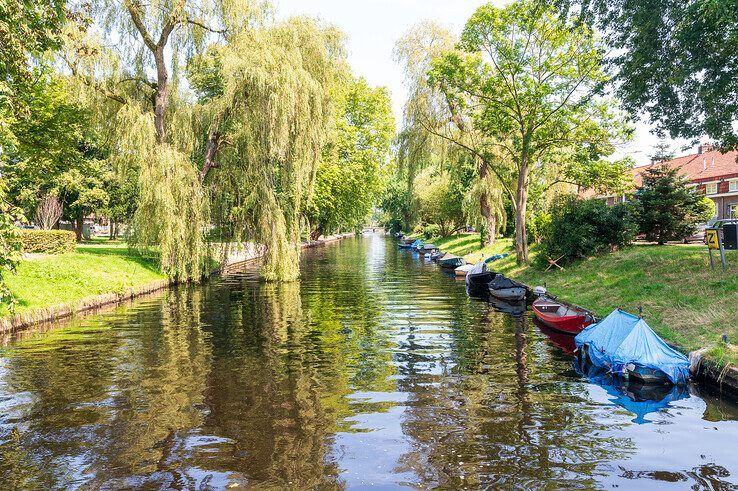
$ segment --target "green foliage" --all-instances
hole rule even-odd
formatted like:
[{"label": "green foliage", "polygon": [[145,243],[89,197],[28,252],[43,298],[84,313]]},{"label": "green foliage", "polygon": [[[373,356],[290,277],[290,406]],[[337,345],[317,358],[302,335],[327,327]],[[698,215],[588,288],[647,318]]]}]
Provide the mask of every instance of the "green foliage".
[{"label": "green foliage", "polygon": [[445,172],[438,174],[430,167],[419,174],[415,181],[415,186],[419,208],[419,215],[424,224],[438,224],[440,236],[447,237],[457,230],[464,226],[463,192],[454,185],[449,174]]},{"label": "green foliage", "polygon": [[671,136],[693,139],[708,135],[723,147],[733,149],[738,148],[738,127],[735,123],[738,112],[738,59],[734,56],[738,33],[733,27],[738,24],[738,9],[734,0],[646,1],[612,0],[560,0],[563,11],[569,12],[573,4],[580,8],[572,10],[585,22],[597,24],[605,34],[613,56],[612,62],[618,68],[619,92],[627,108],[636,114],[646,111],[660,130],[669,132]]},{"label": "green foliage", "polygon": [[512,201],[516,217],[516,249],[518,262],[528,262],[526,221],[532,182],[542,192],[556,183],[567,182],[569,178],[593,174],[583,171],[594,163],[605,165],[603,158],[614,151],[613,139],[627,135],[627,129],[613,102],[601,97],[601,87],[609,79],[602,68],[602,44],[586,25],[566,23],[550,5],[533,0],[520,0],[500,9],[490,4],[480,7],[468,21],[461,37],[460,49],[448,52],[434,61],[429,80],[444,93],[449,106],[457,109],[460,121],[471,121],[482,138],[474,153],[484,162],[485,170],[495,176]]},{"label": "green foliage", "polygon": [[348,81],[342,101],[338,101],[336,126],[334,134],[323,151],[323,158],[317,170],[314,195],[307,209],[307,216],[313,229],[313,238],[335,232],[341,229],[353,229],[362,225],[382,190],[386,164],[389,158],[390,146],[395,130],[390,97],[385,88],[370,88],[364,79]]},{"label": "green foliage", "polygon": [[412,229],[415,224],[413,220],[413,197],[411,192],[407,189],[405,181],[395,177],[389,181],[379,201],[379,206],[382,212],[380,223],[390,231],[408,231]]},{"label": "green foliage", "polygon": [[202,110],[213,117],[209,124],[210,132],[217,131],[230,144],[221,148],[218,154],[218,170],[209,181],[217,192],[213,206],[213,214],[216,224],[227,224],[234,234],[224,240],[253,241],[265,247],[265,260],[260,274],[267,280],[295,280],[299,274],[298,261],[300,252],[301,218],[313,188],[321,154],[334,118],[333,95],[336,86],[347,72],[344,62],[342,34],[306,18],[295,18],[268,28],[250,30],[229,38],[229,43],[220,50],[224,94],[209,101]]},{"label": "green foliage", "polygon": [[441,229],[439,225],[434,224],[430,224],[423,227],[423,237],[427,240],[441,235]]},{"label": "green foliage", "polygon": [[6,272],[15,273],[17,264],[21,257],[22,243],[20,234],[20,230],[16,225],[17,222],[24,222],[25,218],[20,209],[10,204],[6,200],[4,182],[0,181],[0,305],[7,305],[12,312],[15,302],[14,297],[7,285],[6,279]]},{"label": "green foliage", "polygon": [[61,230],[41,230],[23,229],[20,236],[22,241],[22,249],[24,253],[64,254],[74,251],[76,246],[76,238],[74,232]]},{"label": "green foliage", "polygon": [[679,175],[678,169],[673,169],[665,167],[652,167],[643,172],[643,185],[637,189],[635,197],[637,203],[638,221],[641,233],[645,234],[647,240],[654,241],[661,245],[672,240],[680,240],[694,233],[696,225],[712,217],[714,213],[714,207],[707,203],[704,196],[698,194],[686,186],[686,179]]},{"label": "green foliage", "polygon": [[40,83],[38,74],[44,52],[59,48],[61,27],[66,19],[66,2],[62,0],[42,0],[33,2],[21,0],[3,0],[0,4],[0,147],[14,143],[15,136],[11,126],[14,121],[28,119],[27,105],[29,92],[35,91]]},{"label": "green foliage", "polygon": [[564,255],[561,264],[626,246],[632,242],[636,234],[637,226],[630,206],[622,204],[608,206],[603,200],[597,199],[582,200],[571,196],[562,196],[554,201],[550,215],[541,217],[541,252],[540,259],[545,263],[545,255],[555,260]]}]

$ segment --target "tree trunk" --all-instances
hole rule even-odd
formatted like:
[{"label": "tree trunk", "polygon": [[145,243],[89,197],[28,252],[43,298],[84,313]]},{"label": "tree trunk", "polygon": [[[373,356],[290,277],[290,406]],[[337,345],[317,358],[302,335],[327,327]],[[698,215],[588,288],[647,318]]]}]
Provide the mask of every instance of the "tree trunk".
[{"label": "tree trunk", "polygon": [[484,241],[487,246],[495,243],[496,235],[496,217],[491,208],[488,191],[484,190],[480,199],[480,209],[482,217],[485,219],[486,235]]},{"label": "tree trunk", "polygon": [[154,97],[154,117],[156,133],[156,139],[159,144],[164,143],[166,136],[166,123],[165,118],[168,102],[168,74],[164,58],[164,45],[158,45],[154,51],[154,56],[157,73],[157,85]]},{"label": "tree trunk", "polygon": [[111,217],[109,225],[109,240],[113,240],[117,238],[117,224]]},{"label": "tree trunk", "polygon": [[523,155],[517,186],[515,203],[516,221],[516,245],[515,243],[517,262],[519,264],[527,264],[529,261],[528,253],[526,220],[527,210],[528,188],[528,177],[527,156]]},{"label": "tree trunk", "polygon": [[311,231],[310,235],[310,239],[314,241],[318,240],[322,234],[322,230],[320,227],[316,227],[315,229]]},{"label": "tree trunk", "polygon": [[76,218],[74,221],[74,226],[73,226],[76,237],[76,241],[81,244],[83,236],[83,231],[84,219],[80,217],[81,218]]}]

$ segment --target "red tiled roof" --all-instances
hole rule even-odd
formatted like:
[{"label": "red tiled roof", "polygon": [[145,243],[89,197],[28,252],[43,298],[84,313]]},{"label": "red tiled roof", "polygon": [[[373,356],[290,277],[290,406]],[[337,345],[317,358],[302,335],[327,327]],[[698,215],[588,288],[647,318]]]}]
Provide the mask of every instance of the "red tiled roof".
[{"label": "red tiled roof", "polygon": [[[738,177],[738,151],[723,153],[716,150],[711,150],[703,152],[679,157],[674,159],[641,166],[629,169],[636,187],[642,185],[642,173],[649,168],[661,166],[679,169],[681,175],[693,183],[701,183],[728,178]],[[600,194],[593,190],[586,190],[582,193],[582,197],[594,197]]]},{"label": "red tiled roof", "polygon": [[716,150],[712,150],[699,154],[694,154],[680,157],[670,160],[636,168],[632,170],[638,171],[638,179],[642,171],[654,165],[658,166],[663,165],[672,168],[680,169],[680,173],[689,180],[695,182],[702,182],[737,176],[738,174],[738,151],[734,151],[722,153]]}]

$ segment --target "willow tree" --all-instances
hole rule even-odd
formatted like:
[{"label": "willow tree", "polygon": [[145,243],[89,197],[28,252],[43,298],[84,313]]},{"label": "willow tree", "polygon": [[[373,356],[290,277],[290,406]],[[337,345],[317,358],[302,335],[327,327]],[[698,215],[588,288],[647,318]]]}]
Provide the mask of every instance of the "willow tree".
[{"label": "willow tree", "polygon": [[614,151],[613,140],[625,136],[622,120],[611,103],[601,97],[601,88],[608,78],[602,67],[602,44],[590,29],[580,24],[572,25],[561,18],[552,6],[533,0],[521,0],[503,8],[487,5],[480,7],[466,23],[458,50],[450,51],[434,61],[430,82],[444,93],[450,105],[485,138],[484,147],[475,150],[483,161],[491,148],[500,153],[502,165],[486,165],[487,169],[496,176],[513,203],[516,216],[516,251],[518,263],[528,263],[528,238],[526,224],[531,186],[566,181],[573,167],[586,167]]},{"label": "willow tree", "polygon": [[395,58],[403,65],[409,96],[404,111],[404,128],[400,135],[398,159],[401,168],[407,174],[409,194],[412,194],[413,181],[417,172],[440,158],[447,165],[450,161],[460,166],[469,158],[474,160],[477,176],[473,189],[469,189],[469,195],[475,195],[477,209],[466,207],[470,222],[478,223],[476,218],[479,214],[483,219],[480,224],[486,232],[485,239],[488,243],[494,242],[499,223],[505,220],[499,181],[489,171],[491,154],[480,149],[484,144],[484,137],[465,117],[455,99],[449,97],[437,86],[430,83],[429,76],[435,59],[454,49],[454,39],[448,31],[434,23],[423,23],[410,30],[396,45]]},{"label": "willow tree", "polygon": [[200,175],[214,198],[214,217],[225,238],[259,243],[264,248],[265,258],[260,275],[267,280],[290,280],[299,277],[301,215],[311,194],[322,149],[331,132],[333,118],[331,93],[341,74],[346,73],[343,49],[343,36],[339,31],[305,18],[295,18],[269,28],[242,31],[200,60],[197,78],[205,119],[201,124],[208,130],[205,142],[205,159]]}]

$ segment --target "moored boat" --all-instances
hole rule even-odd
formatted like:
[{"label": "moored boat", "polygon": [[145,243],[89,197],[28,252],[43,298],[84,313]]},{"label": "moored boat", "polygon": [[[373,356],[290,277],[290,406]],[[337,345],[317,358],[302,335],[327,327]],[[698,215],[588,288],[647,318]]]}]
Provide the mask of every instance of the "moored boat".
[{"label": "moored boat", "polygon": [[424,247],[424,242],[420,240],[417,240],[417,241],[413,243],[413,250],[417,251],[418,252],[422,251]]},{"label": "moored boat", "polygon": [[415,239],[409,238],[402,238],[399,244],[399,248],[404,249],[411,249],[413,246],[414,241],[415,243]]},{"label": "moored boat", "polygon": [[650,328],[642,317],[638,317],[618,309],[603,320],[584,329],[575,339],[576,344],[585,363],[591,363],[594,367],[613,373],[618,373],[643,383],[656,384],[681,384],[687,381],[690,369],[688,358],[669,346]]},{"label": "moored boat", "polygon": [[441,268],[448,269],[455,269],[465,264],[465,261],[461,257],[450,254],[446,254],[438,260],[438,263]]},{"label": "moored boat", "polygon": [[554,330],[569,334],[578,334],[586,327],[592,324],[595,320],[593,315],[582,308],[543,296],[533,302],[532,307],[535,315],[541,323]]},{"label": "moored boat", "polygon": [[445,255],[443,252],[436,250],[431,253],[431,260],[436,261],[437,261]]},{"label": "moored boat", "polygon": [[526,299],[528,290],[526,286],[520,283],[503,276],[505,275],[498,274],[488,285],[490,295],[498,299],[508,301],[521,301]]},{"label": "moored boat", "polygon": [[472,270],[474,266],[469,264],[465,264],[463,265],[458,267],[454,269],[454,271],[455,275],[459,278],[464,278],[467,276],[468,272]]},{"label": "moored boat", "polygon": [[486,290],[488,285],[495,277],[496,273],[488,270],[485,262],[480,261],[466,274],[466,284],[469,289],[475,290],[484,289]]}]

